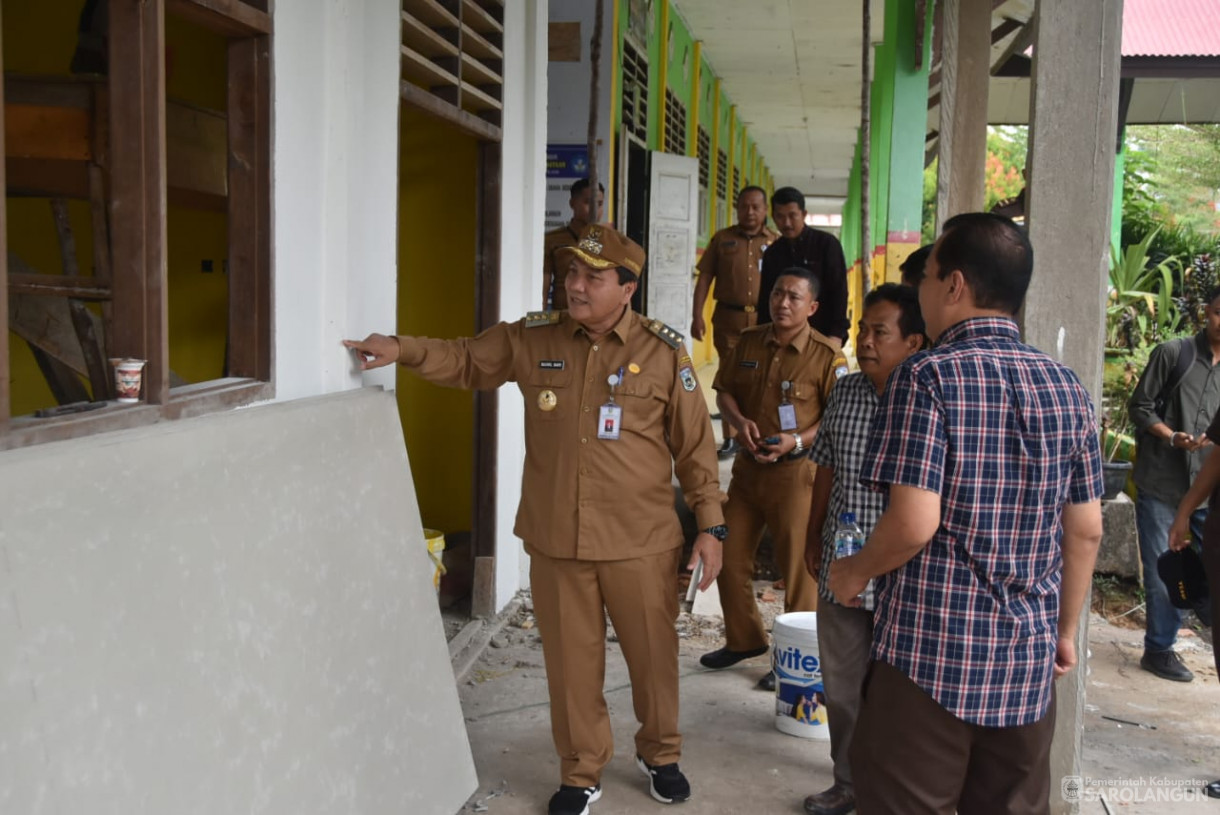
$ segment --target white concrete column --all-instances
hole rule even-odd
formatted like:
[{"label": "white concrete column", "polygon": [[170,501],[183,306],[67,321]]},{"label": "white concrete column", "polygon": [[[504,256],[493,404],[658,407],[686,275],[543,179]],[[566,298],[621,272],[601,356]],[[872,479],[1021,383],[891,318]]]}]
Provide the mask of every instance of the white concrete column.
[{"label": "white concrete column", "polygon": [[[501,318],[515,320],[536,307],[541,281],[543,223],[545,219],[545,152],[547,140],[547,11],[544,3],[506,3],[504,27],[504,80],[501,262]],[[524,453],[524,406],[515,386],[505,386],[500,393],[499,412],[495,589],[494,608],[502,610],[519,588],[528,585],[528,559],[512,530],[519,501]]]},{"label": "white concrete column", "polygon": [[[1104,309],[1109,250],[1120,64],[1122,0],[1096,0],[1088,4],[1074,0],[1038,0],[1031,95],[1029,182],[1027,194],[1027,219],[1035,255],[1034,275],[1022,320],[1025,341],[1072,367],[1097,403],[1100,397],[1103,365]],[[1087,654],[1087,604],[1077,640],[1079,667],[1058,682],[1058,717],[1052,755],[1051,803],[1053,813],[1074,811],[1059,792],[1062,777],[1079,774]]]},{"label": "white concrete column", "polygon": [[944,0],[940,106],[940,122],[938,156],[937,233],[948,218],[959,213],[982,210],[985,199],[984,186],[988,95],[990,75],[991,2],[987,0]]}]

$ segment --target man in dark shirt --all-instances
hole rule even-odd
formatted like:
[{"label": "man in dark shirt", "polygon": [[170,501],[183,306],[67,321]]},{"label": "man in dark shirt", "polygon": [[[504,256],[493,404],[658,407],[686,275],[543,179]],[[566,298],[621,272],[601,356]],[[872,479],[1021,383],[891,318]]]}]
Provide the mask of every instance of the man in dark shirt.
[{"label": "man in dark shirt", "polygon": [[[1136,520],[1144,576],[1146,633],[1140,667],[1159,677],[1174,681],[1191,681],[1194,675],[1181,661],[1174,649],[1183,613],[1171,604],[1165,585],[1157,576],[1157,560],[1168,548],[1167,532],[1178,506],[1202,468],[1213,444],[1205,431],[1220,408],[1220,286],[1209,291],[1205,328],[1192,338],[1170,340],[1155,347],[1127,406],[1136,430],[1137,453],[1134,478],[1137,489]],[[1208,511],[1201,500],[1191,517],[1194,535],[1201,540]]]},{"label": "man in dark shirt", "polygon": [[833,235],[807,226],[804,195],[792,186],[777,189],[771,198],[772,216],[781,235],[764,254],[760,283],[758,324],[770,322],[769,292],[785,268],[800,267],[811,269],[818,277],[820,283],[819,308],[809,321],[812,327],[841,346],[848,336],[846,263],[841,245]]}]

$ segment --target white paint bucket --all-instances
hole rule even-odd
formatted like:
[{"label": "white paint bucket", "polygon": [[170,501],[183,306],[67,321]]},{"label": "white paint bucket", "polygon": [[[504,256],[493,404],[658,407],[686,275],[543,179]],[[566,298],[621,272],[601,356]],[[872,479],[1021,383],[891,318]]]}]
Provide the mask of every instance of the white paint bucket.
[{"label": "white paint bucket", "polygon": [[776,677],[775,704],[777,729],[787,734],[808,739],[829,740],[829,736],[817,636],[817,612],[793,612],[779,615],[775,620],[772,631],[772,666]]}]

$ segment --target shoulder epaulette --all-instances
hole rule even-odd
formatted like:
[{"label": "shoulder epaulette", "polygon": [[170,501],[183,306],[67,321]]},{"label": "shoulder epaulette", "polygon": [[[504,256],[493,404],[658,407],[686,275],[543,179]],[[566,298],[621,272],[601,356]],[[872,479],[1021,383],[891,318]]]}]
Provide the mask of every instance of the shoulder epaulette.
[{"label": "shoulder epaulette", "polygon": [[558,323],[561,315],[561,311],[533,311],[527,313],[524,319],[525,327],[531,328],[554,324]]},{"label": "shoulder epaulette", "polygon": [[683,335],[674,329],[660,321],[644,318],[643,323],[646,328],[672,348],[676,350],[683,346]]}]

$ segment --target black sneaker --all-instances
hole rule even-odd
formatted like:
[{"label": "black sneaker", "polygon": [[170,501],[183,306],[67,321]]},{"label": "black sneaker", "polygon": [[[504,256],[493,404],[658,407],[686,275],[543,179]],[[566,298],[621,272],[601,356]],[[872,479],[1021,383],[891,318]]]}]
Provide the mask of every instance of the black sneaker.
[{"label": "black sneaker", "polygon": [[601,799],[602,789],[600,783],[592,787],[587,787],[564,785],[551,797],[548,808],[549,815],[589,815],[589,804]]},{"label": "black sneaker", "polygon": [[637,754],[636,761],[638,768],[646,775],[650,776],[650,792],[653,798],[662,803],[668,804],[684,802],[689,799],[691,792],[689,783],[679,768],[677,762],[665,765],[649,765],[642,757]]},{"label": "black sneaker", "polygon": [[1181,661],[1177,654],[1172,650],[1156,652],[1145,651],[1140,661],[1141,668],[1161,678],[1173,681],[1188,682],[1194,680],[1194,675]]},{"label": "black sneaker", "polygon": [[727,439],[717,451],[718,459],[723,460],[734,457],[741,448],[735,439]]}]

